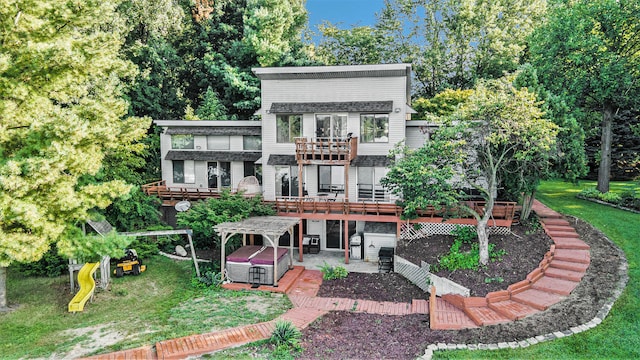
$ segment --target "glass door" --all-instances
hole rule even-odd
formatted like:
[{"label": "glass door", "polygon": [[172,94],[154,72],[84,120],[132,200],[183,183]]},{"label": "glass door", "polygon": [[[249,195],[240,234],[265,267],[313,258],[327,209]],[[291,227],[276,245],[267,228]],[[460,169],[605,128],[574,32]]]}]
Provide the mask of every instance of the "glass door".
[{"label": "glass door", "polygon": [[[344,250],[344,220],[326,220],[326,249]],[[348,221],[348,236],[355,234],[356,226],[356,221]]]}]

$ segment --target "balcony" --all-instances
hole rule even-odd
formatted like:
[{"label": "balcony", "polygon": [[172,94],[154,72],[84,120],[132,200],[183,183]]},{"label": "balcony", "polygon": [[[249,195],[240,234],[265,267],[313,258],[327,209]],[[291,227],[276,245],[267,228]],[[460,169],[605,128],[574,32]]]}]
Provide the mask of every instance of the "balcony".
[{"label": "balcony", "polygon": [[321,137],[315,138],[295,138],[296,152],[296,160],[299,164],[308,165],[313,164],[320,165],[324,164],[331,165],[348,165],[357,155],[357,147],[358,137],[336,138],[325,138]]}]

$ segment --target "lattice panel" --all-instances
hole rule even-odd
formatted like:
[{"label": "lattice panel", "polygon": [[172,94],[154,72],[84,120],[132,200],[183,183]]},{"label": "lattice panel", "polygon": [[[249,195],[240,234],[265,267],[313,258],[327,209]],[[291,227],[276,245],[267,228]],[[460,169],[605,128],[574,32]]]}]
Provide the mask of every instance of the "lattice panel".
[{"label": "lattice panel", "polygon": [[[446,223],[419,223],[411,224],[403,223],[401,230],[401,239],[412,241],[418,239],[427,237],[433,235],[450,235],[453,230],[458,226],[471,227],[476,227],[472,225],[466,225]],[[488,230],[489,234],[493,234],[506,235],[512,231],[506,227],[489,227]]]}]

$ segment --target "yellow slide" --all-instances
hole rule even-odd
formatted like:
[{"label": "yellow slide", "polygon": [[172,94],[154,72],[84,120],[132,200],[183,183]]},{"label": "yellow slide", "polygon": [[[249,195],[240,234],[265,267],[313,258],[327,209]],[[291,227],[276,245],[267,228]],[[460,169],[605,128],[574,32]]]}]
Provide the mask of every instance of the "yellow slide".
[{"label": "yellow slide", "polygon": [[101,263],[97,262],[98,263],[86,263],[80,270],[78,274],[78,281],[80,289],[68,305],[68,311],[71,312],[83,311],[85,303],[90,299],[94,292],[95,288],[95,282],[93,275],[99,267]]}]

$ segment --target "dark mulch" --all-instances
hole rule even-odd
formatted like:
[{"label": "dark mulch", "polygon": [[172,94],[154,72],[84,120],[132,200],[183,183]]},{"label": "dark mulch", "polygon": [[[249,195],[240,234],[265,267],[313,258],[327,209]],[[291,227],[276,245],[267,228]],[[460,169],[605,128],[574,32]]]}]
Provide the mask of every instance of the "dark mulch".
[{"label": "dark mulch", "polygon": [[[622,260],[621,252],[603,234],[583,221],[570,219],[582,239],[591,246],[591,264],[579,286],[566,299],[544,311],[515,322],[473,329],[454,331],[429,330],[428,317],[423,315],[391,316],[346,312],[330,312],[303,331],[303,352],[300,357],[304,359],[379,359],[413,359],[423,354],[429,344],[441,342],[450,343],[492,343],[516,341],[543,334],[564,330],[587,322],[594,318],[605,302],[610,298],[619,279],[618,268]],[[467,274],[458,281],[471,289],[476,295],[505,288],[511,283],[524,279],[528,273],[535,268],[548,248],[548,241],[539,234],[526,241],[524,232],[513,238],[504,238],[503,245],[509,254],[519,254],[515,257],[502,259],[508,264],[509,271],[500,272],[499,265],[486,267],[472,282],[473,275]],[[323,282],[319,296],[346,297],[384,301],[409,301],[415,297],[415,286],[402,283],[402,279],[392,274],[352,274],[342,283]],[[397,251],[412,262],[434,254],[433,237],[426,241],[415,241],[410,244],[403,244]],[[495,288],[486,286],[484,279],[488,277],[502,277],[505,281]],[[372,288],[360,284],[375,284]],[[427,262],[434,263],[432,256]],[[461,275],[456,272],[451,277]],[[427,249],[420,248],[420,244]]]}]

